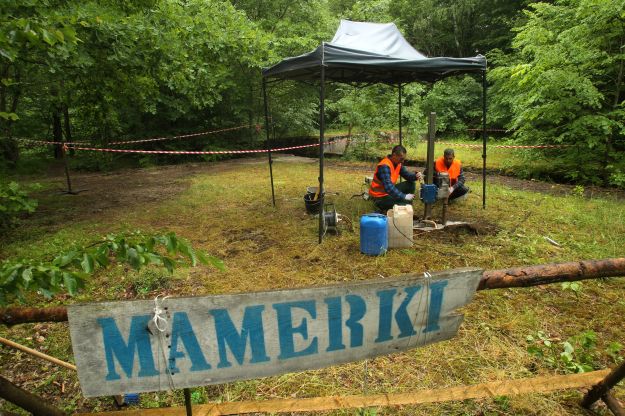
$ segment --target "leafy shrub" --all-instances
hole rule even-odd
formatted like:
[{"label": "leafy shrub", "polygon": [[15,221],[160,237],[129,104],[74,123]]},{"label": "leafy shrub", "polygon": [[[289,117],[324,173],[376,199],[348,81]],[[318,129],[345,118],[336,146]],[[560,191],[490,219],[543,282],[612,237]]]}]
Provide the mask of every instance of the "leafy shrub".
[{"label": "leafy shrub", "polygon": [[[601,352],[597,347],[597,336],[595,332],[589,330],[581,333],[570,338],[563,342],[548,336],[543,332],[539,331],[534,335],[528,335],[525,340],[528,342],[527,351],[534,356],[543,360],[552,368],[569,373],[581,373],[591,371],[600,367]],[[619,362],[619,353],[624,347],[620,344],[612,341],[604,352],[616,362]]]},{"label": "leafy shrub", "polygon": [[221,270],[225,269],[220,259],[194,250],[189,243],[179,238],[173,232],[163,235],[145,236],[138,231],[129,235],[108,235],[100,242],[84,247],[74,249],[58,255],[50,262],[40,262],[30,260],[6,261],[0,264],[0,305],[5,304],[14,297],[22,301],[26,292],[35,291],[47,297],[64,290],[73,296],[84,284],[85,279],[99,267],[107,267],[114,258],[119,262],[128,264],[137,270],[149,265],[164,266],[171,274],[175,266],[187,259],[193,267],[198,263],[209,264]]},{"label": "leafy shrub", "polygon": [[[0,184],[0,228],[5,228],[13,224],[18,215],[22,213],[30,213],[34,212],[37,206],[37,201],[31,198],[29,198],[27,192],[20,187],[16,182],[11,182],[8,184]],[[35,185],[32,187],[37,187],[40,185]]]}]

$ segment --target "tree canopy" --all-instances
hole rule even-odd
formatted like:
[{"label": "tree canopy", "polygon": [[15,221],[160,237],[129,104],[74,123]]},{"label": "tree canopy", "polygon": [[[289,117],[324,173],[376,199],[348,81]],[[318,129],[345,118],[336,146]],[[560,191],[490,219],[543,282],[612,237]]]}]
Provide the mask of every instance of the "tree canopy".
[{"label": "tree canopy", "polygon": [[[76,2],[64,0],[5,0],[0,7],[0,165],[7,169],[19,162],[19,150],[13,136],[57,141],[84,141],[101,144],[127,137],[138,138],[262,123],[261,69],[288,57],[306,53],[331,38],[341,18],[377,22],[395,22],[411,44],[427,56],[465,57],[483,53],[489,61],[489,127],[513,131],[512,139],[525,143],[572,145],[564,151],[549,154],[565,179],[625,186],[623,92],[624,0],[557,0],[553,2],[486,0],[389,0],[328,2],[324,0],[229,0],[146,0],[129,3],[115,0]],[[412,85],[404,91],[404,124],[416,131],[424,129],[424,113],[436,110],[440,134],[461,134],[480,125],[480,81],[468,75],[430,84]],[[397,98],[387,86],[362,89],[337,84],[328,90],[329,128],[371,130],[397,127]],[[314,86],[286,82],[270,86],[270,109],[276,133],[284,135],[311,134],[317,126],[318,96]],[[196,148],[234,148],[263,139],[254,134],[234,134],[192,145]],[[175,149],[189,144],[161,144]]]}]

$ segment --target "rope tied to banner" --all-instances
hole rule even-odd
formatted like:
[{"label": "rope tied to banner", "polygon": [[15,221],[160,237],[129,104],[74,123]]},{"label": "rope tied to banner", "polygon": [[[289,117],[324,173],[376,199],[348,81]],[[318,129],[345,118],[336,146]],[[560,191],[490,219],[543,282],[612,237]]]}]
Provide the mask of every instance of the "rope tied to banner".
[{"label": "rope tied to banner", "polygon": [[[152,319],[154,325],[159,332],[164,332],[167,328],[168,320],[162,316],[166,314],[166,310],[163,308],[161,303],[159,303],[159,299],[160,295],[157,295],[154,299],[154,305],[153,311],[154,315]],[[162,301],[166,300],[170,296],[163,296]],[[160,325],[158,324],[162,324],[162,328]]]},{"label": "rope tied to banner", "polygon": [[[174,372],[172,369],[176,365],[170,362],[168,351],[169,347],[165,337],[169,337],[169,334],[165,332],[168,330],[167,309],[162,303],[171,296],[165,296],[160,299],[161,295],[157,295],[154,299],[153,315],[147,329],[151,334],[157,338],[159,351],[161,352],[162,359],[157,360],[159,372],[161,374],[161,361],[165,366],[165,372],[169,389],[172,390],[175,388],[175,383],[172,376]],[[155,332],[153,328],[157,329]]]}]

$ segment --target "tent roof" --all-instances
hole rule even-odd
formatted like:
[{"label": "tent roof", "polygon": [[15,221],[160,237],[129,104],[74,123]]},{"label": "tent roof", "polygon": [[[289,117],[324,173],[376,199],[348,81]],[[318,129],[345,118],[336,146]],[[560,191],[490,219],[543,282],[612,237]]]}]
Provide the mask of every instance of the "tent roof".
[{"label": "tent roof", "polygon": [[413,48],[403,37],[394,23],[382,24],[341,20],[340,25],[331,42],[326,42],[311,52],[295,57],[287,58],[275,65],[263,70],[263,77],[268,78],[303,80],[315,80],[320,79],[321,66],[326,67],[325,76],[327,80],[351,83],[372,83],[379,82],[393,84],[415,81],[433,82],[452,75],[486,70],[486,59],[483,55],[467,58],[435,57],[428,58]]}]

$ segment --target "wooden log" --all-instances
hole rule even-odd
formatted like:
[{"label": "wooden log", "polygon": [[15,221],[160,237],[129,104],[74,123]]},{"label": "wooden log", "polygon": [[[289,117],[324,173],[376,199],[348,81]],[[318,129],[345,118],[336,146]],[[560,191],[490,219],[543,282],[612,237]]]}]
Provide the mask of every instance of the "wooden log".
[{"label": "wooden log", "polygon": [[0,375],[0,397],[26,410],[36,416],[63,416],[66,414],[58,409],[44,402],[41,398],[22,389]]},{"label": "wooden log", "polygon": [[[614,258],[612,259],[579,261],[579,262],[560,263],[496,270],[484,271],[483,276],[477,290],[482,290],[532,286],[555,283],[566,281],[574,281],[606,277],[616,277],[625,276],[625,258]],[[0,323],[9,326],[17,324],[41,322],[62,322],[67,321],[67,307],[34,308],[10,307],[8,308],[0,308]]]},{"label": "wooden log", "polygon": [[615,416],[625,416],[625,410],[620,404],[618,401],[610,392],[606,392],[602,397],[602,399],[606,405],[612,412]]},{"label": "wooden log", "polygon": [[593,404],[608,392],[615,385],[625,378],[625,361],[615,368],[602,380],[591,388],[584,397],[581,403],[582,406],[589,409]]},{"label": "wooden log", "polygon": [[46,322],[67,322],[67,308],[63,306],[59,307],[37,308],[16,307],[0,308],[0,323],[8,326],[25,323]]},{"label": "wooden log", "polygon": [[[474,385],[422,390],[403,393],[378,394],[365,396],[332,396],[297,399],[276,399],[272,400],[218,403],[192,406],[194,414],[212,416],[257,413],[271,413],[309,412],[315,413],[340,409],[391,406],[411,405],[484,398],[493,398],[498,396],[548,392],[560,390],[585,387],[598,381],[608,374],[608,369],[586,373],[552,376],[545,376],[513,380],[496,381]],[[82,415],[105,416],[185,416],[186,412],[184,407],[128,410],[87,414]]]},{"label": "wooden log", "polygon": [[612,258],[614,259],[578,261],[580,262],[557,263],[525,267],[519,267],[501,270],[485,271],[482,279],[478,287],[478,290],[533,286],[568,281],[575,281],[595,278],[625,276],[625,258]]}]

